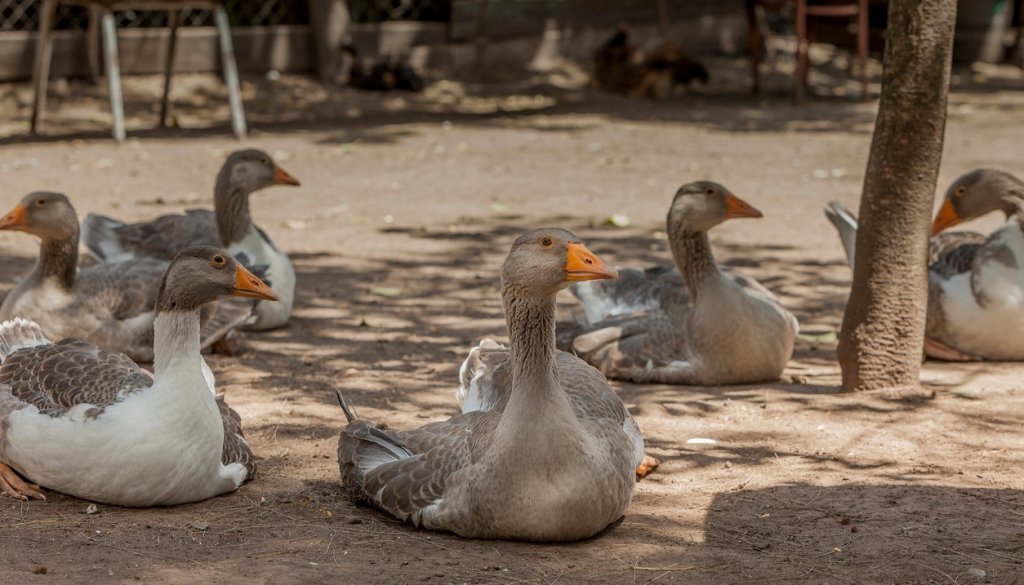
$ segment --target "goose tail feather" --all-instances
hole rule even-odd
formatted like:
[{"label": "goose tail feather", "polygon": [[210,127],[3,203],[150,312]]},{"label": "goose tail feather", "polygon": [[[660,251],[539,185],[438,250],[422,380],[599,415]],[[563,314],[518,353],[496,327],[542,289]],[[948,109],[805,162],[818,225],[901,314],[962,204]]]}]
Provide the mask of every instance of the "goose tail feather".
[{"label": "goose tail feather", "polygon": [[845,208],[837,201],[831,201],[826,207],[824,211],[826,216],[836,229],[851,267],[854,267],[856,237],[858,226],[858,222],[855,216]]}]

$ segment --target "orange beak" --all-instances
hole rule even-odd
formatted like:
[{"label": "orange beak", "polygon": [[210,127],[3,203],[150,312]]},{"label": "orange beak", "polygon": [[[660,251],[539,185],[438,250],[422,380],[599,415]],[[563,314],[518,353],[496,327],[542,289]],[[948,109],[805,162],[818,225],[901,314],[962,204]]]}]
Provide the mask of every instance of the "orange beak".
[{"label": "orange beak", "polygon": [[725,215],[726,219],[745,218],[759,218],[763,217],[763,213],[736,196],[730,193],[726,194],[726,208]]},{"label": "orange beak", "polygon": [[275,166],[274,179],[274,184],[285,185],[300,186],[300,182],[288,173],[279,167]]},{"label": "orange beak", "polygon": [[24,232],[28,225],[29,215],[29,208],[22,203],[18,204],[0,219],[0,229],[16,229]]},{"label": "orange beak", "polygon": [[235,282],[232,294],[235,296],[274,301],[278,300],[277,296],[271,288],[240,264],[237,265]]},{"label": "orange beak", "polygon": [[607,267],[603,261],[581,244],[571,242],[568,246],[567,258],[565,268],[566,281],[581,281],[616,278],[618,274],[614,269]]},{"label": "orange beak", "polygon": [[933,222],[931,230],[931,235],[933,236],[948,228],[960,224],[963,220],[953,206],[952,201],[947,199],[943,204],[936,216]]},{"label": "orange beak", "polygon": [[23,204],[18,204],[7,214],[0,220],[0,230],[15,230],[24,231],[27,226],[27,207]]}]

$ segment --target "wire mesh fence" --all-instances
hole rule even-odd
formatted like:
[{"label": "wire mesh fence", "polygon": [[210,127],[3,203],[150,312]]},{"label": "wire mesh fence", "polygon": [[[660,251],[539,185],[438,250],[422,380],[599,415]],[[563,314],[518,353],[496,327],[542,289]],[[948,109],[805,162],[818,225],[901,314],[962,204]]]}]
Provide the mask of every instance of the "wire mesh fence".
[{"label": "wire mesh fence", "polygon": [[350,0],[348,4],[353,22],[365,23],[391,21],[419,21],[446,22],[450,18],[452,0]]},{"label": "wire mesh fence", "polygon": [[[446,22],[450,17],[452,0],[348,0],[353,22],[366,23],[401,20]],[[309,24],[308,0],[225,0],[231,24],[243,27]],[[0,0],[0,31],[37,31],[40,18],[41,0]],[[119,26],[129,28],[162,27],[167,25],[167,12],[154,11],[126,10],[115,13]],[[88,10],[82,6],[60,5],[57,10],[55,28],[59,30],[82,30],[88,25]],[[213,26],[213,20],[209,10],[185,10],[181,23],[185,26]]]}]

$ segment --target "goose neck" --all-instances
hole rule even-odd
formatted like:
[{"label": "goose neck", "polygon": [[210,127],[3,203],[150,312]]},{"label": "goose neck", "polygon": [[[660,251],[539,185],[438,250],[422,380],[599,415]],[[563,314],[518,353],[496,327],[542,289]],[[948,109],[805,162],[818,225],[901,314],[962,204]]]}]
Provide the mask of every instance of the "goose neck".
[{"label": "goose neck", "polygon": [[44,239],[41,244],[39,257],[34,272],[39,279],[47,279],[52,278],[57,280],[63,288],[70,289],[74,284],[78,261],[78,235],[76,230],[74,235],[63,238]]},{"label": "goose neck", "polygon": [[252,225],[249,197],[250,193],[231,184],[227,176],[221,175],[218,179],[216,187],[214,200],[215,214],[219,237],[223,246],[228,246],[245,238]]},{"label": "goose neck", "polygon": [[506,294],[504,300],[506,319],[510,341],[510,358],[513,365],[513,378],[517,388],[529,389],[533,391],[546,391],[551,387],[557,387],[557,373],[555,367],[555,334],[554,299],[540,301],[512,294]]},{"label": "goose neck", "polygon": [[169,310],[158,312],[154,322],[154,375],[157,380],[172,373],[202,375],[199,313],[199,309],[187,311],[177,310]]},{"label": "goose neck", "polygon": [[717,274],[717,267],[707,233],[702,231],[684,231],[671,240],[672,253],[677,266],[684,279],[691,294],[696,297],[704,284],[712,277]]}]

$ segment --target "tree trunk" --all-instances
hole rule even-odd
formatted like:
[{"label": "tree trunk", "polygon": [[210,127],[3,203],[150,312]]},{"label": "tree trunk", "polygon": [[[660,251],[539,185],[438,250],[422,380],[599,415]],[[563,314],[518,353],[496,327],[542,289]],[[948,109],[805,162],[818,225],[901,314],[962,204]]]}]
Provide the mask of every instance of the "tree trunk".
[{"label": "tree trunk", "polygon": [[319,78],[325,84],[348,82],[348,72],[344,70],[341,47],[350,41],[351,30],[351,19],[346,0],[309,0],[309,6],[312,34],[315,44],[316,65]]},{"label": "tree trunk", "polygon": [[844,391],[917,387],[922,353],[927,299],[927,254],[929,223],[942,152],[957,0],[891,0],[881,95],[860,207],[853,286],[844,317],[838,348]]}]

